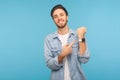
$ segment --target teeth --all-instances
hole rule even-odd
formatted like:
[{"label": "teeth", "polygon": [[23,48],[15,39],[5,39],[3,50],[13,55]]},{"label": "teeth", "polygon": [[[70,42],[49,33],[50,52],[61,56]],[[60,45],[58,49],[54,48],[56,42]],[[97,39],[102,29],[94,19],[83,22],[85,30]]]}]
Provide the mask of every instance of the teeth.
[{"label": "teeth", "polygon": [[60,20],[59,18],[58,23],[62,24],[62,22],[63,22],[61,18]]},{"label": "teeth", "polygon": [[62,21],[58,22],[61,23],[62,23]]}]

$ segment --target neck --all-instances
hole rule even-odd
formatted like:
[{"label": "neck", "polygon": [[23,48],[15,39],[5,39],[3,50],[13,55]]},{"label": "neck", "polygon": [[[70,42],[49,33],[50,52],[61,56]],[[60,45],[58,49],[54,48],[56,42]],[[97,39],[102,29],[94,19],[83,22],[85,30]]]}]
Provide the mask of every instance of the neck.
[{"label": "neck", "polygon": [[65,28],[58,28],[58,33],[62,35],[66,34],[70,31],[69,30],[68,26],[63,27]]}]

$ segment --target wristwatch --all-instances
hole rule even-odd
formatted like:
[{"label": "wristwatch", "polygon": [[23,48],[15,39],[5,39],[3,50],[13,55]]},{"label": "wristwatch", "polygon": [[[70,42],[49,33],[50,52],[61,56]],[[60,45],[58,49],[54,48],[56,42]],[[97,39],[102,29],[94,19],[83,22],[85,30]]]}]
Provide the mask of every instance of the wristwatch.
[{"label": "wristwatch", "polygon": [[80,42],[85,42],[85,38],[83,38],[81,39],[77,40]]}]

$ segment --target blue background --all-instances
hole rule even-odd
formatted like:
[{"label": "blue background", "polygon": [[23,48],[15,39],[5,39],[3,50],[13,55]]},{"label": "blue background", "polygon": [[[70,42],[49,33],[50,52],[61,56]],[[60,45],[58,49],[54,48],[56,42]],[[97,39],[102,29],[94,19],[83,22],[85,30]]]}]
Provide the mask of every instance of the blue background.
[{"label": "blue background", "polygon": [[56,30],[56,27],[50,16],[50,11],[53,6],[59,3],[64,5],[67,9],[69,13],[69,27],[75,30],[79,27],[82,26],[86,26],[87,28],[87,32],[86,37],[89,49],[91,54],[91,58],[89,62],[86,64],[82,65],[88,80],[120,80],[120,47],[120,1],[118,0],[58,0],[6,0],[0,0],[0,80],[49,80],[50,72],[50,70],[46,67],[44,55],[44,39],[46,35]]}]

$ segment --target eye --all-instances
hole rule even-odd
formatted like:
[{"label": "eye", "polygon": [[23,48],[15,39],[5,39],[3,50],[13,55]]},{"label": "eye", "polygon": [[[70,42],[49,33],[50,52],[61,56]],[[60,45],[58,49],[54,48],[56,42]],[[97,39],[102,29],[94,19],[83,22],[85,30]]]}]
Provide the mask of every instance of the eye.
[{"label": "eye", "polygon": [[59,16],[55,15],[54,14],[53,18],[57,18]]}]

